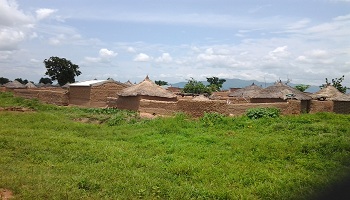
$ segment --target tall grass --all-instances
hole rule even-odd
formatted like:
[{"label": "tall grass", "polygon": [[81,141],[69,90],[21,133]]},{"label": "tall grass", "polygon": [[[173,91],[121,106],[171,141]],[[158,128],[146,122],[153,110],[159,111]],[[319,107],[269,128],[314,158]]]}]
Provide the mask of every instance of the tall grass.
[{"label": "tall grass", "polygon": [[[168,118],[158,118],[151,120],[140,119],[132,113],[120,114],[124,111],[93,111],[88,109],[59,107],[41,104],[35,101],[15,98],[8,94],[0,93],[0,106],[32,106],[37,112],[0,112],[0,188],[12,189],[17,199],[306,199],[318,192],[323,190],[330,184],[345,176],[349,169],[350,159],[350,116],[327,113],[307,114],[296,116],[283,116],[276,118],[264,118],[252,120],[245,116],[231,118],[213,113],[208,113],[200,119],[192,119],[182,113]],[[91,118],[98,116],[104,119],[101,124],[83,123],[73,120],[82,117]],[[119,115],[125,116],[130,121],[120,122]],[[119,123],[110,123],[113,118]]]}]

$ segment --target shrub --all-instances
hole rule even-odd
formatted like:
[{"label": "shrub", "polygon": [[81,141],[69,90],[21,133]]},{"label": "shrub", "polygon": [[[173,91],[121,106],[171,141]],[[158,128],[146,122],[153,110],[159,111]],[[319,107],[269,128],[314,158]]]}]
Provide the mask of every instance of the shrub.
[{"label": "shrub", "polygon": [[246,114],[248,118],[252,119],[267,118],[269,117],[274,118],[279,117],[280,113],[280,110],[277,108],[272,107],[268,108],[254,108],[248,109],[248,110]]},{"label": "shrub", "polygon": [[224,121],[225,115],[215,112],[211,112],[209,113],[205,112],[203,116],[203,117],[200,118],[200,120],[206,128],[207,127],[211,127],[215,125],[216,124],[220,123]]}]

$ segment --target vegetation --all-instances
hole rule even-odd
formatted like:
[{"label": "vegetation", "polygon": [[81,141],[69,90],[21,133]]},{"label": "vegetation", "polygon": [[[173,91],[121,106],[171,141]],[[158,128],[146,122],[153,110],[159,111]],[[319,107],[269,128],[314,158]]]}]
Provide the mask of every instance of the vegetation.
[{"label": "vegetation", "polygon": [[2,77],[0,77],[0,84],[2,84],[2,85],[7,83],[11,81],[10,80],[6,78]]},{"label": "vegetation", "polygon": [[295,90],[296,89],[302,92],[306,92],[304,91],[306,90],[311,86],[309,85],[299,84],[295,86]]},{"label": "vegetation", "polygon": [[207,77],[207,82],[209,82],[209,86],[207,86],[211,88],[211,91],[220,91],[220,89],[221,89],[224,82],[226,82],[226,80],[224,79],[220,79],[217,77],[209,77],[208,79]]},{"label": "vegetation", "polygon": [[346,93],[347,87],[342,85],[342,83],[344,80],[344,74],[342,77],[333,79],[332,80],[331,82],[333,83],[330,83],[326,77],[326,84],[324,84],[321,86],[319,87],[323,88],[327,86],[327,85],[331,85],[338,89],[340,92],[345,93]]},{"label": "vegetation", "polygon": [[156,81],[155,80],[155,84],[156,84],[160,86],[164,85],[168,85],[168,82],[160,80]]},{"label": "vegetation", "polygon": [[81,73],[79,70],[79,66],[64,58],[54,57],[50,57],[49,59],[45,59],[44,62],[45,66],[47,70],[45,74],[46,75],[48,75],[51,79],[53,81],[57,80],[59,85],[63,86],[67,83],[74,83],[75,81],[75,76],[79,76]]},{"label": "vegetation", "polygon": [[211,94],[212,91],[206,86],[201,82],[199,81],[197,81],[194,79],[192,77],[184,87],[183,90],[184,93],[201,94]]},{"label": "vegetation", "polygon": [[46,84],[51,84],[54,82],[49,78],[45,77],[45,79],[43,76],[41,79],[40,77],[39,83]]},{"label": "vegetation", "polygon": [[[72,107],[60,107],[42,104],[36,100],[25,100],[21,98],[15,98],[9,93],[0,93],[0,108],[20,106],[30,108],[32,112],[18,112],[0,111],[0,187],[12,190],[17,199],[308,199],[316,193],[326,190],[327,186],[343,178],[350,167],[350,115],[344,115],[328,113],[308,114],[296,116],[265,117],[253,120],[246,116],[236,117],[229,117],[216,113],[207,113],[199,119],[191,119],[184,112],[168,118],[140,119],[137,114],[113,109],[96,109]],[[81,118],[98,119],[101,123],[82,123]],[[113,124],[113,117],[118,123]],[[124,117],[130,120],[119,120]]]},{"label": "vegetation", "polygon": [[248,109],[247,114],[246,112],[247,117],[251,119],[268,118],[275,118],[280,116],[280,110],[277,108],[270,107],[266,107],[264,108],[254,108]]}]

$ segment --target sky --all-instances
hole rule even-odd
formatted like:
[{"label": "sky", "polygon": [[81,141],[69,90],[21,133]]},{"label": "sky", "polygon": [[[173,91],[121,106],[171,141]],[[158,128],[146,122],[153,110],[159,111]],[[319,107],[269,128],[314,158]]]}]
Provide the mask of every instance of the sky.
[{"label": "sky", "polygon": [[41,77],[45,77],[46,68],[43,61],[53,56],[65,58],[78,65],[82,74],[75,79],[79,81],[111,78],[121,82],[131,81],[136,83],[143,80],[148,75],[151,80],[162,80],[170,83],[185,82],[192,78],[196,80],[206,80],[206,77],[233,78],[271,82],[279,80],[300,84],[319,85],[325,83],[325,79],[339,78],[344,75],[343,85],[350,87],[350,0],[171,0],[83,0],[0,0],[0,76],[10,79],[21,78],[37,83]]}]

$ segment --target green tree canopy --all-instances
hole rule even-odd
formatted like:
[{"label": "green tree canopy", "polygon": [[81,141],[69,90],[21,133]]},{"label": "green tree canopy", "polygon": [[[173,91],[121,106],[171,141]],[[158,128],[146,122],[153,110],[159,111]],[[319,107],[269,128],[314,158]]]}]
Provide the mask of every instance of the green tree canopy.
[{"label": "green tree canopy", "polygon": [[156,81],[155,80],[155,84],[156,84],[160,86],[164,85],[168,85],[168,82],[160,80]]},{"label": "green tree canopy", "polygon": [[331,83],[329,82],[327,78],[326,79],[326,84],[324,84],[321,86],[319,87],[323,88],[329,85],[331,85],[338,89],[340,92],[345,93],[346,93],[347,87],[342,85],[342,83],[344,79],[344,74],[342,77],[333,79],[332,78]]},{"label": "green tree canopy", "polygon": [[24,85],[28,83],[30,81],[26,80],[28,79],[22,80],[22,78],[16,78],[15,80],[19,82]]},{"label": "green tree canopy", "polygon": [[202,82],[198,81],[194,80],[196,79],[191,78],[185,86],[184,85],[183,92],[186,93],[201,94],[208,93],[206,94],[211,94],[212,91],[211,91],[209,87],[205,86]]},{"label": "green tree canopy", "polygon": [[209,82],[209,86],[207,87],[210,87],[212,91],[220,91],[220,89],[221,89],[224,82],[226,82],[226,80],[224,79],[220,79],[217,77],[216,77],[212,76],[214,77],[210,77],[208,78],[207,76],[207,82]]},{"label": "green tree canopy", "polygon": [[57,80],[59,85],[63,86],[64,85],[69,82],[70,83],[74,83],[75,81],[75,76],[79,76],[81,73],[79,70],[79,66],[64,58],[54,57],[50,57],[49,59],[45,59],[44,62],[47,71],[44,75],[48,75],[51,79],[53,81]]},{"label": "green tree canopy", "polygon": [[53,82],[50,78],[46,78],[42,77],[41,79],[40,77],[39,83],[46,84],[52,84]]},{"label": "green tree canopy", "polygon": [[302,92],[303,92],[309,88],[310,86],[311,85],[298,84],[300,85],[296,85],[294,88]]},{"label": "green tree canopy", "polygon": [[2,84],[2,85],[7,83],[11,81],[7,78],[1,77],[0,78],[0,84]]}]

